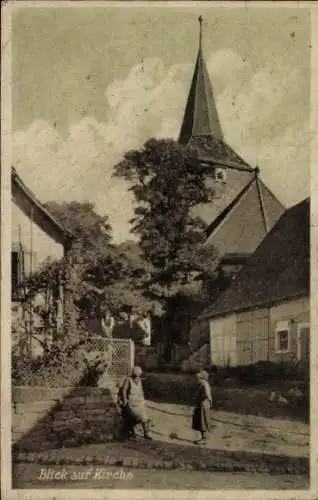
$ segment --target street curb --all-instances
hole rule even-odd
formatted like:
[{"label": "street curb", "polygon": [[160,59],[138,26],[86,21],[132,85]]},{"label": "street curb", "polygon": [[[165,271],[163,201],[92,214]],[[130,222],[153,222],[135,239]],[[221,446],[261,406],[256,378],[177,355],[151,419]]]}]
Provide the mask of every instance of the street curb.
[{"label": "street curb", "polygon": [[206,464],[201,461],[194,461],[186,463],[179,459],[169,460],[151,460],[129,459],[118,459],[110,457],[101,458],[96,456],[92,456],[84,455],[80,457],[70,459],[66,458],[55,459],[44,453],[22,452],[13,457],[13,464],[19,464],[26,463],[40,465],[52,466],[97,465],[121,467],[136,469],[167,470],[200,471],[237,473],[247,472],[275,475],[285,474],[292,475],[302,475],[309,476],[309,462],[307,468],[305,464],[295,464],[291,459],[285,464],[269,464],[265,465],[237,463],[230,463],[227,461],[217,460],[212,464],[210,463]]}]

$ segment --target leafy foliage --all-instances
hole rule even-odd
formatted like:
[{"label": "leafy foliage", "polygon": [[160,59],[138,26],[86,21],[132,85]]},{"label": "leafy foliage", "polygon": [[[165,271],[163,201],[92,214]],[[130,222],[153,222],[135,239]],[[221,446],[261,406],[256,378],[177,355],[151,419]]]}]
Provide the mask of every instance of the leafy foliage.
[{"label": "leafy foliage", "polygon": [[56,202],[47,202],[46,207],[55,218],[68,230],[73,234],[77,242],[77,248],[83,251],[88,251],[92,249],[92,247],[101,251],[105,245],[111,241],[111,227],[108,221],[108,217],[99,215],[95,210],[93,203],[82,203],[73,201],[60,204]]},{"label": "leafy foliage", "polygon": [[204,246],[205,239],[204,232],[206,225],[202,219],[194,215],[194,208],[198,205],[212,202],[213,190],[207,186],[206,180],[211,174],[208,169],[197,161],[198,151],[194,148],[185,148],[172,140],[160,140],[150,139],[140,151],[129,151],[115,169],[115,175],[123,177],[129,181],[137,203],[134,219],[132,221],[133,232],[139,235],[142,256],[149,265],[149,280],[145,284],[148,295],[166,303],[188,284],[194,281],[200,282],[213,279],[217,257],[213,249]]},{"label": "leafy foliage", "polygon": [[32,275],[27,276],[23,284],[26,292],[25,299],[31,298],[35,296],[36,294],[47,291],[48,287],[49,288],[53,289],[65,283],[65,260],[63,259],[60,261],[52,260],[48,258],[43,263],[39,268],[39,269],[32,273]]},{"label": "leafy foliage", "polygon": [[133,241],[117,246],[111,243],[111,229],[107,217],[101,216],[95,212],[93,204],[73,202],[60,205],[54,202],[47,205],[49,209],[61,223],[77,237],[76,244],[72,250],[77,273],[77,283],[74,291],[76,303],[81,311],[83,317],[103,315],[106,309],[117,318],[122,309],[127,309],[142,314],[151,309],[151,303],[143,296],[141,283],[145,275],[145,267],[138,247]]},{"label": "leafy foliage", "polygon": [[11,370],[12,380],[15,385],[25,385],[49,387],[85,386],[96,386],[100,376],[105,370],[105,360],[100,357],[90,359],[87,355],[83,340],[65,345],[65,340],[61,340],[55,343],[51,350],[44,353],[44,355],[34,359],[27,355],[24,355],[13,348]]},{"label": "leafy foliage", "polygon": [[[60,294],[60,286],[64,284],[66,279],[65,266],[65,260],[57,261],[47,259],[38,270],[31,275],[27,276],[24,281],[20,285],[23,291],[23,300],[22,305],[23,309],[23,313],[22,317],[12,323],[12,332],[19,340],[19,347],[21,352],[26,353],[30,356],[31,338],[35,338],[42,347],[46,354],[49,350],[49,344],[54,345],[63,332],[61,323],[58,319],[59,313],[58,303]],[[37,319],[36,323],[33,321],[34,315]]]}]

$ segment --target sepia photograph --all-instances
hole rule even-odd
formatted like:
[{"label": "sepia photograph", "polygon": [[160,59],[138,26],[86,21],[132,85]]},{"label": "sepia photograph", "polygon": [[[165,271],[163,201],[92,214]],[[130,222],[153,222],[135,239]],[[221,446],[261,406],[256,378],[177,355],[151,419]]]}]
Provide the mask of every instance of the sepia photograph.
[{"label": "sepia photograph", "polygon": [[10,50],[11,140],[7,245],[10,280],[7,285],[10,322],[1,332],[6,339],[10,394],[5,416],[9,421],[10,491],[47,493],[56,490],[94,490],[125,490],[136,499],[138,491],[160,491],[173,497],[179,492],[247,490],[274,493],[292,490],[296,496],[309,491],[314,471],[310,471],[311,429],[310,402],[311,326],[310,287],[311,146],[312,11],[296,2],[255,7],[252,2],[218,3],[128,2],[7,2],[1,9],[10,8]]}]

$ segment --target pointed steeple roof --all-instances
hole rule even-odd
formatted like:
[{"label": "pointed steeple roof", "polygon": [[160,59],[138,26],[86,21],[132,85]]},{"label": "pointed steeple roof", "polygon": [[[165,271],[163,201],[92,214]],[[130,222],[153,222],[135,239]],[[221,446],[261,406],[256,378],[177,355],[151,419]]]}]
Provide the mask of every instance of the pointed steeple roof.
[{"label": "pointed steeple roof", "polygon": [[182,145],[187,145],[194,137],[211,136],[223,141],[223,135],[213,94],[212,86],[209,77],[202,51],[202,16],[199,17],[200,29],[199,48],[195,68],[188,98],[180,134],[179,141]]},{"label": "pointed steeple roof", "polygon": [[202,49],[202,18],[200,15],[199,20],[200,25],[199,42],[199,48],[192,81],[185,110],[183,121],[181,128],[179,139],[180,144],[186,146],[190,145],[196,147],[202,156],[212,155],[216,160],[231,161],[246,167],[248,165],[224,140],[223,134],[216,106],[211,83],[206,66]]}]

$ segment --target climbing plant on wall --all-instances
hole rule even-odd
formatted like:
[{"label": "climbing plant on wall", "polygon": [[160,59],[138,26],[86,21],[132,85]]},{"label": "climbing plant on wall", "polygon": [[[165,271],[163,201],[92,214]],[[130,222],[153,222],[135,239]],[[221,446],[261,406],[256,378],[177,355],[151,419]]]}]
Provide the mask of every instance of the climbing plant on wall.
[{"label": "climbing plant on wall", "polygon": [[22,316],[19,320],[23,340],[22,343],[29,346],[32,338],[35,337],[42,346],[44,350],[48,348],[50,338],[53,343],[65,333],[65,325],[63,325],[62,311],[63,289],[65,282],[66,262],[63,258],[62,262],[49,260],[45,261],[39,269],[31,275],[27,277],[20,285],[22,292]]}]

